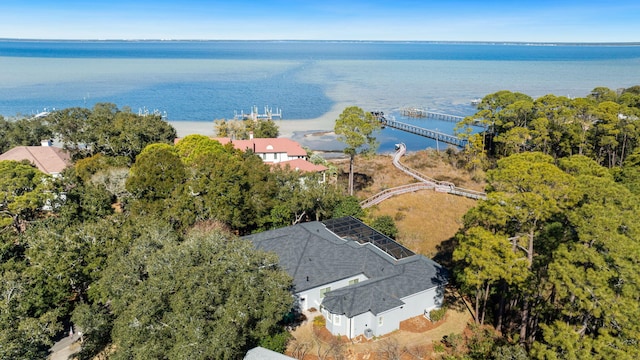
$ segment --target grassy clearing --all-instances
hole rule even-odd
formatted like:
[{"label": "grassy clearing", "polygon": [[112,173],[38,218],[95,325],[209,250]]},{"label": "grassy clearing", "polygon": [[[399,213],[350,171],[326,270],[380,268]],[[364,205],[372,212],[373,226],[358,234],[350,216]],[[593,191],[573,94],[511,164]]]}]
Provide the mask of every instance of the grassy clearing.
[{"label": "grassy clearing", "polygon": [[[428,190],[423,190],[419,192],[392,197],[367,211],[370,218],[387,215],[394,219],[399,230],[398,241],[416,252],[432,257],[438,252],[438,246],[443,242],[452,238],[462,225],[462,216],[476,204],[475,200]],[[406,154],[400,162],[436,180],[451,181],[458,186],[481,191],[485,186],[483,174],[471,174],[463,169],[458,168],[446,153],[429,150]],[[415,182],[416,180],[393,167],[391,155],[377,155],[370,158],[357,157],[355,165],[356,179],[356,196],[363,199],[389,188]],[[348,172],[348,160],[336,162],[344,172]]]},{"label": "grassy clearing", "polygon": [[401,195],[387,200],[370,209],[369,216],[374,217],[389,215],[394,219],[399,230],[398,241],[413,251],[431,257],[435,256],[441,243],[453,237],[462,224],[462,216],[477,203],[473,200],[429,190],[424,190],[414,193]]}]

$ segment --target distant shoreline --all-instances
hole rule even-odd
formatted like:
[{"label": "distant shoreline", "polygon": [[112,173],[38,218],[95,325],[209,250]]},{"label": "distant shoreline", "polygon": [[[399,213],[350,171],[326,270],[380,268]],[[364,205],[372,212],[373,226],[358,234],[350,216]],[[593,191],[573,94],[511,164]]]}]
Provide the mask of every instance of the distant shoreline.
[{"label": "distant shoreline", "polygon": [[487,40],[470,41],[442,40],[404,40],[400,39],[396,40],[342,40],[320,39],[313,40],[303,39],[195,39],[95,39],[91,38],[83,39],[79,38],[75,39],[43,38],[0,38],[0,41],[15,42],[101,42],[106,43],[123,42],[151,43],[164,42],[215,42],[219,43],[230,42],[236,42],[240,43],[244,42],[269,43],[379,43],[430,44],[451,44],[492,45],[507,45],[530,46],[640,46],[640,42],[558,42],[536,41],[509,41]]}]

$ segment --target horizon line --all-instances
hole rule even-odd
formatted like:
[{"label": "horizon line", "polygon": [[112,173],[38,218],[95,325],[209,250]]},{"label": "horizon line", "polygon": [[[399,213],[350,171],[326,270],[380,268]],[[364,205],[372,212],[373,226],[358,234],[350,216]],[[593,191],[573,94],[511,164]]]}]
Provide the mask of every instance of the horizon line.
[{"label": "horizon line", "polygon": [[602,42],[604,41],[592,42],[560,41],[511,41],[507,40],[503,41],[499,40],[404,40],[400,39],[394,40],[374,40],[370,39],[366,40],[348,39],[185,39],[140,38],[120,39],[112,38],[108,39],[92,38],[83,39],[79,38],[74,39],[66,38],[24,38],[0,37],[0,41],[27,41],[40,42],[57,41],[80,42],[86,41],[97,42],[329,42],[362,43],[372,42],[383,43],[438,43],[461,44],[488,44],[492,45],[499,44],[534,45],[601,45],[640,46],[640,42]]}]

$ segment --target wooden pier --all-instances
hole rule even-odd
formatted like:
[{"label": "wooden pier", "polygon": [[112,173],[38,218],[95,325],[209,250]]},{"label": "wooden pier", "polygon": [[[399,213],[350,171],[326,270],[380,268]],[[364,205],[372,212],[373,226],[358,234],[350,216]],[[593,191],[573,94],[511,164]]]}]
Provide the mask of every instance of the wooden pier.
[{"label": "wooden pier", "polygon": [[430,118],[452,122],[458,122],[462,121],[465,117],[453,115],[434,112],[419,108],[406,108],[400,110],[401,115],[404,116],[416,118]]},{"label": "wooden pier", "polygon": [[393,128],[425,137],[460,147],[464,147],[466,145],[467,141],[456,136],[448,134],[433,130],[423,128],[405,123],[399,122],[394,119],[390,119],[386,117],[379,117],[380,120],[383,126],[387,126]]},{"label": "wooden pier", "polygon": [[[402,116],[414,118],[428,118],[445,121],[451,122],[458,123],[464,120],[464,117],[462,116],[453,115],[435,112],[420,108],[405,108],[400,110],[400,113]],[[485,125],[481,123],[481,119],[474,119],[473,126],[485,127]]]}]

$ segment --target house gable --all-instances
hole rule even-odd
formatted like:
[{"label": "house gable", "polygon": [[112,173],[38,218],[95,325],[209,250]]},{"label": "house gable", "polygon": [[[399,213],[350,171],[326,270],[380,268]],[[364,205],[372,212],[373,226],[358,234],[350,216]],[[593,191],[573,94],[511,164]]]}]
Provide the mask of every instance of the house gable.
[{"label": "house gable", "polygon": [[[308,290],[320,288],[334,284],[341,280],[353,278],[363,274],[367,280],[322,293],[322,306],[334,314],[341,314],[351,317],[369,311],[376,314],[404,305],[402,298],[447,284],[448,272],[438,264],[423,256],[401,251],[402,258],[397,259],[389,253],[389,248],[397,251],[397,243],[374,230],[353,218],[338,219],[352,224],[357,231],[348,236],[346,231],[341,237],[329,230],[327,224],[333,221],[305,223],[252,235],[246,237],[261,249],[274,252],[280,257],[280,264],[293,278],[296,294],[304,294]],[[368,238],[379,239],[378,244],[387,244],[388,248],[383,250],[372,242],[353,240],[361,237],[363,231],[369,233]]]},{"label": "house gable", "polygon": [[[325,166],[313,164],[307,160],[307,151],[297,142],[287,138],[255,138],[244,140],[230,139],[232,138],[210,138],[224,145],[231,143],[236,150],[245,151],[250,150],[268,164],[284,167],[288,166],[290,169],[303,172],[323,172],[327,170]],[[179,142],[181,138],[175,138],[174,145]]]}]

